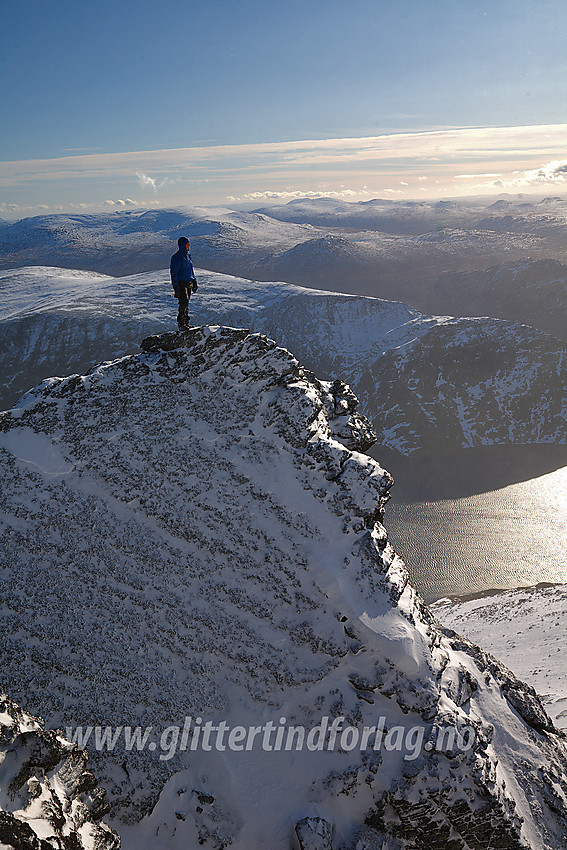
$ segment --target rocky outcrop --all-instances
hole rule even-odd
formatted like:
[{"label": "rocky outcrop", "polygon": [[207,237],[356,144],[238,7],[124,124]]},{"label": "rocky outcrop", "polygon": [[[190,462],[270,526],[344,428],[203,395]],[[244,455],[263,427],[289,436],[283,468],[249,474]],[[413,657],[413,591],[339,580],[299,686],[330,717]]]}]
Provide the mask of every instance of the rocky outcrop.
[{"label": "rocky outcrop", "polygon": [[[542,716],[536,691],[542,697],[546,711],[553,720],[554,724],[564,732],[567,728],[567,693],[566,668],[563,660],[567,651],[567,637],[564,626],[567,615],[567,585],[561,584],[540,583],[536,585],[514,589],[474,594],[469,597],[443,598],[432,605],[431,609],[445,626],[466,633],[470,648],[477,644],[490,652],[483,663],[487,666],[495,665],[495,657],[505,657],[507,667],[514,671],[515,677],[509,679],[506,671],[500,671],[507,699],[533,728],[550,729],[547,717]],[[526,635],[538,636],[526,646]],[[518,679],[530,684],[519,686]]]},{"label": "rocky outcrop", "polygon": [[332,827],[324,818],[315,817],[313,818],[305,818],[298,822],[295,827],[295,831],[299,845],[300,850],[332,850]]},{"label": "rocky outcrop", "polygon": [[8,850],[78,850],[119,850],[120,838],[100,820],[110,810],[105,801],[105,792],[98,786],[93,774],[86,769],[88,754],[54,732],[45,730],[43,721],[24,712],[4,694],[0,694],[0,845]]},{"label": "rocky outcrop", "polygon": [[142,354],[99,365],[84,376],[48,380],[0,418],[0,460],[6,507],[0,530],[0,566],[4,571],[4,679],[17,699],[20,695],[73,738],[88,746],[109,798],[113,825],[127,822],[128,847],[161,845],[212,848],[288,847],[294,839],[326,846],[331,829],[333,847],[474,850],[560,850],[566,834],[567,765],[563,743],[534,694],[472,644],[442,629],[416,593],[381,521],[393,478],[360,450],[372,441],[372,431],[345,383],[318,380],[289,352],[262,335],[232,328],[203,327],[144,340]]}]

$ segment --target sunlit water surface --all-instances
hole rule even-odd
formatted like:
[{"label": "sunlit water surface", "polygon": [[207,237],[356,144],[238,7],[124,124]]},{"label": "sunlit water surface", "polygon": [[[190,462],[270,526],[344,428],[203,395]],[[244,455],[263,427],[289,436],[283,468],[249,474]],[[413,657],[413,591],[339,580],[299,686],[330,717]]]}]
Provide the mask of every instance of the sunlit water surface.
[{"label": "sunlit water surface", "polygon": [[394,547],[404,560],[415,584],[427,601],[450,595],[462,595],[494,588],[507,588],[531,585],[541,582],[567,583],[567,466],[536,478],[477,495],[449,500],[397,503],[394,490],[386,509],[385,524]]}]

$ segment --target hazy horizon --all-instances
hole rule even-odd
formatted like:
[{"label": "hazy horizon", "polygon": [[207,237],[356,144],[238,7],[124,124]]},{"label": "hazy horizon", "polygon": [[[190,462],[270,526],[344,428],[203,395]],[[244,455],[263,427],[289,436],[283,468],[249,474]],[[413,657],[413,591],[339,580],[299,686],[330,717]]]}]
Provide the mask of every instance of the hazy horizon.
[{"label": "hazy horizon", "polygon": [[5,124],[0,145],[0,217],[18,218],[45,212],[73,212],[112,209],[281,202],[303,196],[327,196],[345,200],[445,198],[519,192],[548,194],[567,189],[567,124],[561,123],[566,109],[564,41],[567,7],[558,0],[503,0],[471,4],[453,0],[386,2],[355,0],[347,8],[336,0],[306,4],[292,0],[283,7],[247,0],[236,5],[217,0],[208,4],[108,2],[79,6],[56,0],[48,9],[32,0],[31,7],[12,4],[6,9],[0,41],[6,81],[3,91]]}]

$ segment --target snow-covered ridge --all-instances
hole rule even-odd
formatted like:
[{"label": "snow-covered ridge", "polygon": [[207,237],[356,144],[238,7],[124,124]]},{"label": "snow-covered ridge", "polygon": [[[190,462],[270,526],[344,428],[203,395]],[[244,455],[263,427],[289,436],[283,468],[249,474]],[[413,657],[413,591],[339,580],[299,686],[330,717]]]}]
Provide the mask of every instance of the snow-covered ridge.
[{"label": "snow-covered ridge", "polygon": [[[380,425],[378,440],[383,445],[408,454],[422,447],[435,452],[440,444],[462,447],[508,443],[566,443],[565,344],[529,327],[487,318],[473,320],[424,315],[400,302],[307,289],[279,282],[264,283],[199,271],[200,289],[190,304],[194,323],[218,323],[263,332],[297,354],[303,363],[324,378],[345,374],[360,398],[363,412]],[[49,375],[85,371],[94,360],[135,352],[140,336],[170,329],[177,311],[166,271],[115,278],[31,267],[0,273],[3,308],[0,326],[4,406],[14,403],[20,393]]]},{"label": "snow-covered ridge", "polygon": [[[472,599],[442,599],[433,605],[432,609],[441,622],[464,633],[469,638],[498,658],[506,658],[506,663],[518,677],[527,682],[541,695],[549,714],[560,729],[567,729],[567,688],[565,658],[567,647],[565,624],[567,613],[567,585],[539,585],[538,586],[481,594]],[[529,639],[529,652],[526,652],[526,635]]]},{"label": "snow-covered ridge", "polygon": [[100,820],[109,811],[104,799],[105,791],[98,787],[94,776],[86,769],[87,753],[54,732],[45,730],[43,721],[26,713],[4,694],[0,692],[0,847],[12,850],[42,850],[47,847],[62,850],[118,850],[120,843],[118,836]]},{"label": "snow-covered ridge", "polygon": [[[326,719],[353,730],[333,748],[190,749],[164,754],[160,747],[92,753],[126,848],[220,848],[289,850],[296,824],[331,836],[334,847],[414,849],[419,835],[441,847],[449,835],[459,850],[484,842],[486,850],[559,850],[567,823],[567,764],[563,745],[534,692],[477,647],[439,626],[416,594],[381,522],[392,477],[361,451],[373,438],[369,423],[356,412],[356,399],[344,383],[320,381],[291,355],[264,336],[237,329],[207,326],[146,339],[142,354],[102,364],[83,376],[48,380],[0,418],[0,460],[5,499],[0,554],[4,576],[4,679],[11,692],[60,727],[141,725],[158,731],[189,718],[246,728],[290,725],[312,731]],[[376,742],[378,719],[383,718],[389,747]],[[452,746],[441,746],[441,730],[453,731]],[[471,747],[456,746],[465,731],[472,730]],[[348,743],[368,730],[365,747]]]}]

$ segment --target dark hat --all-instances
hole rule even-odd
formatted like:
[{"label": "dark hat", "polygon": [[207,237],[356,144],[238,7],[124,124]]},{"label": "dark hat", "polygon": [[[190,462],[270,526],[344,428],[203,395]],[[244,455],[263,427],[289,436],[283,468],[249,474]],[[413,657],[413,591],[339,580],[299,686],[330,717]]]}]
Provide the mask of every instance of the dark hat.
[{"label": "dark hat", "polygon": [[179,237],[178,240],[178,244],[180,248],[186,246],[190,241],[188,238],[184,237]]}]

